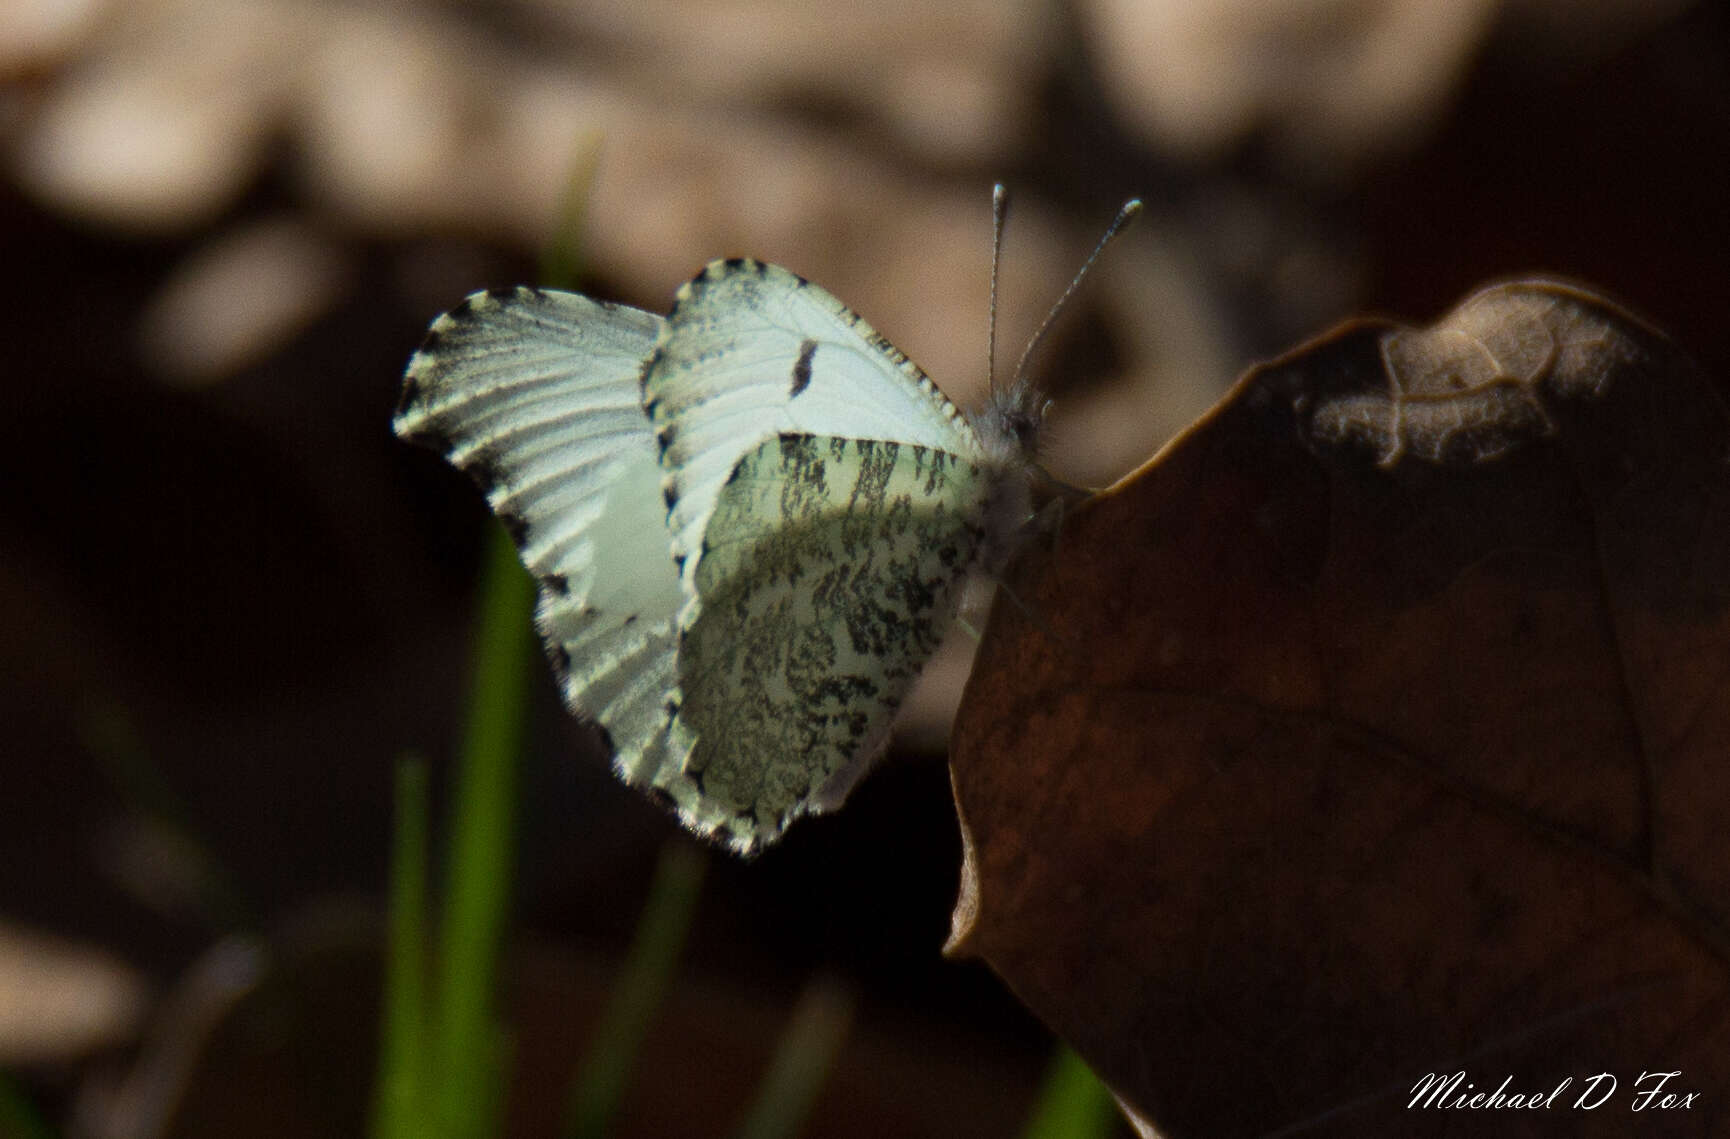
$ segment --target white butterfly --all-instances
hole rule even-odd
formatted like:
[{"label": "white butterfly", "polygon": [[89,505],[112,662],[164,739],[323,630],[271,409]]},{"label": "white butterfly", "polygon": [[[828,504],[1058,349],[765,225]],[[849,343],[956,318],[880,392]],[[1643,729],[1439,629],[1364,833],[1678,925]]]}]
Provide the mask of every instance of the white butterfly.
[{"label": "white butterfly", "polygon": [[[751,260],[715,261],[681,289],[667,318],[573,294],[529,288],[476,293],[435,321],[407,368],[396,434],[435,447],[480,484],[540,586],[536,623],[571,710],[605,730],[621,778],[667,799],[687,826],[747,854],[776,839],[794,817],[836,809],[886,743],[894,712],[952,619],[958,587],[972,568],[999,563],[1029,513],[1029,482],[1044,402],[1020,374],[970,420],[914,364],[829,293],[788,271]],[[1107,234],[1108,239],[1140,205],[1130,203]]]}]

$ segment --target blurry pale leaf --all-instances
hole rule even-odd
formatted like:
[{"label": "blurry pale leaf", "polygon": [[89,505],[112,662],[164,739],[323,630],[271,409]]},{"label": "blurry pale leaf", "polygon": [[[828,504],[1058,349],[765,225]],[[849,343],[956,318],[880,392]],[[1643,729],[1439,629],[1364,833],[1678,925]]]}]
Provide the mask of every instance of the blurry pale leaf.
[{"label": "blurry pale leaf", "polygon": [[125,1040],[133,1033],[142,1014],[147,995],[144,980],[129,967],[101,951],[0,923],[0,1065],[31,1064],[64,1061]]},{"label": "blurry pale leaf", "polygon": [[853,1028],[858,1000],[851,987],[829,975],[817,974],[804,986],[744,1119],[735,1132],[738,1139],[792,1139],[806,1133],[813,1102],[834,1073],[836,1061]]},{"label": "blurry pale leaf", "polygon": [[95,855],[100,868],[131,899],[160,914],[173,917],[208,916],[212,910],[211,900],[216,890],[206,853],[185,833],[150,815],[130,813],[118,816],[99,836]]},{"label": "blurry pale leaf", "polygon": [[627,88],[634,87],[652,99],[778,109],[796,105],[845,108],[885,125],[899,141],[947,167],[1000,161],[1030,124],[1033,100],[1059,40],[1048,26],[1053,10],[1040,0],[893,0],[864,8],[834,0],[642,0],[626,5],[607,0],[526,0],[526,5],[589,46],[606,45],[597,56]]},{"label": "blurry pale leaf", "polygon": [[1417,136],[1450,96],[1497,8],[1494,0],[1184,0],[1082,0],[1083,19],[1108,94],[1125,121],[1158,146],[1187,156],[1208,157],[1243,140],[1252,131],[1266,131],[1295,164],[1324,168]]},{"label": "blurry pale leaf", "polygon": [[42,68],[56,63],[75,50],[104,10],[112,6],[113,0],[8,0],[0,5],[0,77],[14,76],[35,68]]},{"label": "blurry pale leaf", "polygon": [[199,250],[166,280],[141,317],[139,336],[145,362],[164,378],[178,384],[193,385],[217,381],[279,349],[338,298],[346,278],[346,260],[340,247],[292,219],[277,219],[231,231]]},{"label": "blurry pale leaf", "polygon": [[102,1139],[129,1139],[172,1134],[168,1125],[184,1100],[209,1042],[238,1004],[258,987],[271,961],[263,943],[251,937],[231,936],[214,943],[177,978],[172,989],[156,1004],[129,1070],[117,1078],[93,1081],[82,1087],[72,1133]]},{"label": "blurry pale leaf", "polygon": [[430,220],[448,222],[480,209],[499,207],[486,193],[509,171],[490,167],[515,157],[498,151],[496,106],[523,77],[524,67],[460,29],[400,8],[333,12],[306,69],[297,110],[310,177],[315,189],[355,217],[376,225],[414,226]]},{"label": "blurry pale leaf", "polygon": [[1098,384],[1104,377],[1090,377],[1097,386],[1077,398],[1062,396],[1054,406],[1054,426],[1047,429],[1047,444],[1064,480],[1083,487],[1100,487],[1118,479],[1207,409],[1228,385],[1235,369],[1228,324],[1214,305],[1203,267],[1173,250],[1182,243],[1146,225],[1118,244],[1094,272],[1091,294],[1104,316],[1122,360],[1122,372],[1114,384]]},{"label": "blurry pale leaf", "polygon": [[[58,208],[124,226],[174,229],[209,219],[255,176],[270,141],[282,139],[314,203],[368,229],[417,234],[455,229],[536,251],[557,224],[574,167],[602,138],[584,248],[587,264],[630,299],[663,298],[711,257],[745,253],[789,265],[846,299],[967,403],[982,385],[990,194],[908,174],[894,147],[865,146],[810,105],[860,107],[962,163],[980,147],[994,154],[1014,133],[992,116],[1022,117],[1032,54],[1050,50],[1043,4],[966,1],[861,12],[782,3],[702,5],[679,1],[561,6],[489,33],[438,8],[324,4],[310,0],[138,0],[99,25],[82,57],[47,84],[18,141],[19,179]],[[1003,343],[1017,345],[1069,270],[1049,213],[1023,205],[1013,224],[1001,306]]]},{"label": "blurry pale leaf", "polygon": [[19,177],[32,191],[58,207],[118,225],[151,228],[178,228],[204,221],[228,203],[254,171],[282,105],[306,31],[301,5],[271,0],[159,0],[127,6],[104,30],[98,45],[57,84],[19,146]]},{"label": "blurry pale leaf", "polygon": [[1538,1091],[1607,1070],[1623,1081],[1615,1111],[1569,1113],[1560,1135],[1630,1135],[1629,1100],[1640,1072],[1681,1070],[1680,1083],[1713,1096],[1662,1134],[1724,1134],[1730,1067],[1730,613],[1730,423],[1722,393],[1655,332],[1580,289],[1540,280],[1489,288],[1428,329],[1362,322],[1249,374],[1218,407],[1139,474],[1067,516],[1057,547],[1033,550],[1008,582],[1021,604],[998,603],[956,724],[952,771],[967,849],[952,949],[981,955],[1163,1135],[1526,1134],[1527,1122],[1473,1112],[1408,1114],[1405,1101],[1425,1074],[1465,1069],[1481,1090]]},{"label": "blurry pale leaf", "polygon": [[[670,104],[666,85],[640,88],[517,58],[453,27],[356,15],[344,19],[320,41],[300,112],[310,189],[319,199],[370,225],[412,229],[455,225],[537,247],[557,224],[572,172],[601,138],[585,233],[585,262],[635,298],[663,298],[711,257],[744,253],[788,265],[846,299],[943,382],[963,402],[976,397],[982,373],[989,239],[989,188],[968,193],[910,178],[891,156],[863,153],[855,143],[815,126],[711,101]],[[1065,271],[1051,219],[1032,206],[1019,210],[1011,236],[1012,267],[1003,280],[1004,342],[1015,344],[1043,311]]]}]

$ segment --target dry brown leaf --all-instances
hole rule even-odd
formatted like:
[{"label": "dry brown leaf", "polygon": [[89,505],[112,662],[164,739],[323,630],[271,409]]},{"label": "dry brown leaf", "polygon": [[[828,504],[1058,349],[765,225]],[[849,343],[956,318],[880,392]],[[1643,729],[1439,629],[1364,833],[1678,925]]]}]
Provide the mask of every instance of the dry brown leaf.
[{"label": "dry brown leaf", "polygon": [[[1215,410],[1141,472],[1070,515],[1055,547],[1026,557],[1009,584],[1020,605],[999,601],[957,722],[952,771],[968,851],[951,950],[984,956],[1034,1010],[1077,1046],[1124,1100],[1167,1136],[1494,1134],[1723,1134],[1730,1125],[1730,845],[1720,824],[1730,806],[1730,425],[1722,393],[1661,337],[1599,298],[1562,283],[1528,281],[1481,291],[1430,329],[1360,322],[1247,375]],[[1544,1093],[1573,1080],[1546,1110],[1408,1108],[1419,1080],[1458,1071],[1473,1092]],[[1687,1109],[1633,1111],[1642,1073],[1671,1071],[1665,1092],[1699,1092]],[[1597,1111],[1572,1106],[1603,1071],[1619,1085]]]},{"label": "dry brown leaf", "polygon": [[218,382],[278,351],[339,300],[351,280],[352,266],[343,246],[293,215],[281,215],[239,226],[200,247],[180,263],[159,288],[139,318],[137,336],[141,355],[153,372],[169,384],[191,387]]}]

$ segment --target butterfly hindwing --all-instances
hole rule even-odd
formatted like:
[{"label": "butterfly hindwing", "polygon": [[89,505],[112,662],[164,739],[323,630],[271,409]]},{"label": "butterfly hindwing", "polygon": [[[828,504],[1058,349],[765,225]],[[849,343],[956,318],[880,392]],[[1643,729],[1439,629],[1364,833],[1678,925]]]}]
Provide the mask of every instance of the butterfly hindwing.
[{"label": "butterfly hindwing", "polygon": [[707,808],[732,818],[728,839],[741,851],[774,839],[795,816],[834,808],[884,745],[896,709],[940,639],[952,612],[953,594],[981,543],[980,508],[988,489],[982,468],[952,453],[916,444],[784,433],[762,444],[741,459],[717,496],[694,575],[698,604],[687,612],[679,655],[680,696],[676,736],[688,733],[695,746],[685,770],[700,788]]},{"label": "butterfly hindwing", "polygon": [[436,321],[409,366],[395,425],[397,434],[434,447],[475,479],[511,532],[538,587],[537,625],[571,709],[607,730],[621,774],[634,783],[658,783],[674,778],[683,758],[668,752],[666,704],[675,682],[676,616],[682,600],[665,527],[658,449],[641,405],[640,373],[661,329],[661,318],[628,307],[603,304],[570,293],[520,288],[475,294]]}]

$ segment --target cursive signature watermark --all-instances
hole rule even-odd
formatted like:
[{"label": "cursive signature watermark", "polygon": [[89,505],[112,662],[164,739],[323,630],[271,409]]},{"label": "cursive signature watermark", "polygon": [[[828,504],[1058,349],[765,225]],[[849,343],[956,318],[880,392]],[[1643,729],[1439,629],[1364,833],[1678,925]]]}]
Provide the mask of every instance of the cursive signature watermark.
[{"label": "cursive signature watermark", "polygon": [[1491,1084],[1471,1080],[1464,1070],[1451,1073],[1427,1073],[1413,1086],[1407,1109],[1496,1111],[1507,1110],[1557,1110],[1586,1111],[1608,1108],[1639,1112],[1689,1109],[1696,1105],[1700,1092],[1684,1088],[1681,1071],[1643,1071],[1624,1087],[1624,1081],[1613,1073],[1603,1072],[1583,1078],[1565,1077],[1552,1088],[1513,1089],[1514,1077],[1509,1074],[1490,1090]]}]

